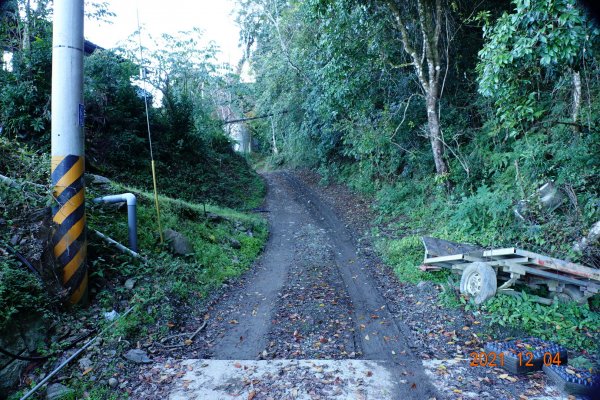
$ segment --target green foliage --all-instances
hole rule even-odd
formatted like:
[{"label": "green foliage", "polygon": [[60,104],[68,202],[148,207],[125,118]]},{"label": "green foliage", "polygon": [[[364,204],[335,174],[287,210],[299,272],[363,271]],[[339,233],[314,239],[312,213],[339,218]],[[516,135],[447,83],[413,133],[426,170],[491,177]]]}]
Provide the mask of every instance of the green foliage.
[{"label": "green foliage", "polygon": [[499,234],[506,232],[507,228],[513,225],[512,206],[514,202],[507,194],[509,193],[499,191],[493,192],[486,186],[480,186],[473,195],[462,197],[456,206],[448,222],[447,227],[448,231],[453,232],[454,237],[472,238],[476,237],[478,242],[484,244],[490,244],[495,242]]},{"label": "green foliage", "polygon": [[[64,396],[56,400],[75,400],[83,398],[91,400],[124,400],[130,398],[128,393],[124,391],[117,391],[106,384],[100,384],[96,381],[94,382],[87,380],[85,376],[82,379],[70,382],[67,386],[71,391],[65,394]],[[24,390],[11,394],[8,398],[8,400],[18,400],[27,392]],[[32,388],[35,384],[33,381]]]},{"label": "green foliage", "polygon": [[[397,153],[391,142],[390,135],[382,131],[398,120],[398,113],[411,81],[403,78],[396,80],[388,79],[391,69],[383,55],[395,39],[384,29],[385,21],[382,14],[371,15],[369,7],[350,7],[347,1],[339,0],[320,5],[315,2],[305,2],[292,5],[281,2],[266,3],[257,1],[246,1],[240,17],[244,29],[257,40],[257,48],[251,59],[257,78],[254,86],[256,114],[274,114],[272,120],[255,124],[256,137],[266,144],[263,148],[270,153],[274,133],[279,150],[285,154],[285,161],[290,165],[304,165],[339,168],[358,164],[356,172],[362,176],[362,181],[355,186],[373,191],[379,185],[376,181],[367,188],[363,184],[394,173],[397,166],[397,158],[390,164],[387,156]],[[387,77],[374,83],[373,76]],[[385,104],[392,104],[387,110]]]},{"label": "green foliage", "polygon": [[455,282],[449,278],[448,282],[442,284],[443,291],[438,296],[439,301],[444,307],[451,308],[461,308],[464,304],[464,297],[458,295],[456,288],[456,282]]},{"label": "green foliage", "polygon": [[485,303],[482,307],[491,323],[505,327],[515,327],[521,329],[528,334],[547,340],[551,340],[575,350],[585,350],[592,352],[598,349],[600,326],[600,314],[591,310],[588,305],[566,304],[555,303],[551,306],[539,305],[523,292],[522,296],[496,296]]},{"label": "green foliage", "polygon": [[46,312],[49,301],[43,286],[34,276],[16,261],[11,258],[0,259],[0,333],[6,329],[13,328],[20,318],[33,315],[40,315]]},{"label": "green foliage", "polygon": [[146,147],[146,122],[143,98],[140,97],[140,89],[131,84],[132,79],[138,75],[138,69],[131,61],[124,59],[111,51],[99,49],[85,59],[84,67],[84,96],[86,108],[86,152],[91,164],[95,167],[109,166],[113,169],[121,168],[126,160],[129,164],[129,168],[138,170],[146,166],[148,161],[140,157],[132,157],[132,152],[138,152]]},{"label": "green foliage", "polygon": [[432,176],[430,179],[398,179],[394,185],[386,185],[376,193],[376,200],[375,209],[380,213],[382,221],[395,221],[395,226],[399,229],[413,229],[417,228],[426,231],[432,229],[437,221],[437,217],[442,217],[447,209],[445,196],[441,187],[435,184]]},{"label": "green foliage", "polygon": [[45,206],[45,199],[46,190],[33,185],[46,183],[48,172],[42,167],[49,164],[49,157],[32,152],[25,146],[20,147],[4,138],[0,137],[0,174],[7,176],[24,178],[29,183],[15,187],[11,187],[0,181],[0,334],[6,329],[13,329],[20,321],[33,315],[38,316],[45,316],[53,307],[46,285],[42,284],[39,279],[7,251],[7,246],[13,234],[12,228],[19,228],[22,224],[23,214],[27,216]]},{"label": "green foliage", "polygon": [[417,283],[421,281],[432,281],[440,283],[445,281],[448,275],[446,271],[442,271],[438,273],[431,273],[423,272],[418,268],[423,259],[423,246],[419,236],[406,236],[401,239],[385,241],[380,242],[378,247],[384,258],[385,262],[393,268],[399,279],[403,282]]},{"label": "green foliage", "polygon": [[592,361],[582,356],[577,357],[569,358],[568,362],[570,366],[579,369],[589,370],[593,370],[597,368]]},{"label": "green foliage", "polygon": [[[50,158],[49,154],[40,152],[27,146],[0,136],[0,174],[18,179],[19,181],[44,185],[48,183],[49,177],[49,172]],[[33,189],[29,184],[28,189]]]},{"label": "green foliage", "polygon": [[[46,148],[49,142],[50,103],[49,99],[51,79],[51,23],[47,20],[48,6],[46,1],[40,1],[35,9],[30,10],[30,16],[22,21],[17,12],[10,11],[1,16],[0,23],[0,48],[14,49],[12,64],[12,73],[0,67],[0,126],[5,134],[27,141],[33,140],[42,142]],[[23,29],[26,24],[31,37],[22,37],[18,34],[19,29]]]},{"label": "green foliage", "polygon": [[494,99],[497,116],[502,127],[507,128],[513,136],[520,134],[548,111],[550,90],[545,89],[554,83],[561,75],[573,70],[579,71],[589,54],[592,44],[599,32],[578,8],[575,0],[514,0],[515,11],[511,14],[505,13],[493,25],[484,28],[485,45],[479,53],[481,60],[478,66],[479,78],[479,90],[482,95]]}]

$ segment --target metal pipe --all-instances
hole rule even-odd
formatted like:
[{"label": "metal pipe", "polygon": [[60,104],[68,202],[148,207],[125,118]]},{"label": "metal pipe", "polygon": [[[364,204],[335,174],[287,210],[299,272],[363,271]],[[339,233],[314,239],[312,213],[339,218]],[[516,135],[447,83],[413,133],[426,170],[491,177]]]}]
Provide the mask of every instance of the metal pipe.
[{"label": "metal pipe", "polygon": [[137,201],[135,195],[131,193],[125,193],[118,195],[110,195],[97,198],[92,201],[95,203],[115,203],[126,202],[128,210],[128,222],[129,242],[131,250],[137,253],[138,252],[137,239],[137,214],[136,207]]},{"label": "metal pipe", "polygon": [[83,85],[83,63],[84,41],[83,29],[84,15],[84,0],[55,0],[53,18],[51,122],[51,176],[54,200],[53,221],[56,225],[53,240],[53,251],[56,263],[62,271],[62,283],[70,295],[70,303],[87,303],[88,275],[86,261],[87,251],[85,205],[84,201],[85,187],[84,178],[84,122]]},{"label": "metal pipe", "polygon": [[6,176],[0,174],[0,181],[4,183],[10,187],[17,188],[21,188],[26,185],[30,185],[38,188],[45,189],[48,187],[44,185],[26,181],[17,181],[13,179]]},{"label": "metal pipe", "polygon": [[25,400],[33,394],[40,388],[46,384],[52,377],[73,360],[75,359],[96,341],[100,337],[109,330],[119,321],[130,313],[136,306],[132,306],[116,319],[101,332],[95,337],[89,341],[72,355],[64,361],[57,367],[52,371],[41,381],[34,387],[29,391],[22,396],[20,400]]},{"label": "metal pipe", "polygon": [[2,182],[8,186],[11,187],[16,188],[20,188],[20,186],[17,182],[10,178],[0,174],[0,182]]},{"label": "metal pipe", "polygon": [[138,258],[143,260],[146,261],[146,258],[143,257],[138,253],[124,246],[118,242],[111,238],[96,230],[92,230],[92,232],[109,244],[114,246],[121,251],[130,255],[135,258]]}]

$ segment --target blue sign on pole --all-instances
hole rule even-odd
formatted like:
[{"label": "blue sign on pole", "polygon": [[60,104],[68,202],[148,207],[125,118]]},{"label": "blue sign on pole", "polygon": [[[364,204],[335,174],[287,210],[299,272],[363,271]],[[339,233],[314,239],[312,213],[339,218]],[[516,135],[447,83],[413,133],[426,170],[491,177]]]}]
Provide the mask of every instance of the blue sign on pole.
[{"label": "blue sign on pole", "polygon": [[79,104],[79,126],[83,128],[84,127],[85,113],[85,109],[83,104]]}]

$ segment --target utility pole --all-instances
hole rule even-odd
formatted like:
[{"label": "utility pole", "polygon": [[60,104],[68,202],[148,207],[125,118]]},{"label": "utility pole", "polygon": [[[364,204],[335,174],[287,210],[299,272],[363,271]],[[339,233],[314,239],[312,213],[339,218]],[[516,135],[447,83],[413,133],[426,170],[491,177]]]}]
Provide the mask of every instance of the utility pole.
[{"label": "utility pole", "polygon": [[62,283],[68,294],[72,304],[87,303],[88,275],[86,261],[87,250],[86,231],[84,169],[84,136],[83,69],[84,38],[83,34],[84,0],[54,0],[51,119],[52,132],[51,161],[51,177],[54,197],[53,218],[56,227],[53,238],[53,251],[57,267],[61,272]]}]

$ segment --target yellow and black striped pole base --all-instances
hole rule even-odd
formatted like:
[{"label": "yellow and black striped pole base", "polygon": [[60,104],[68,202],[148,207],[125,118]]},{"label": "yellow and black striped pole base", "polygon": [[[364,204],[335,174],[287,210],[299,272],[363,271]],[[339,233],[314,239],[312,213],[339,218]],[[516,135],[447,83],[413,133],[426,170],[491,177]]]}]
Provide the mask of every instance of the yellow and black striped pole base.
[{"label": "yellow and black striped pole base", "polygon": [[53,188],[53,196],[55,200],[53,211],[53,222],[57,225],[53,237],[53,250],[57,266],[62,272],[62,283],[70,298],[70,304],[76,304],[82,302],[87,302],[88,275],[86,262],[87,246],[85,227],[86,216],[85,211],[84,157],[74,155],[52,156],[51,176]]}]

